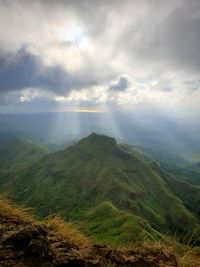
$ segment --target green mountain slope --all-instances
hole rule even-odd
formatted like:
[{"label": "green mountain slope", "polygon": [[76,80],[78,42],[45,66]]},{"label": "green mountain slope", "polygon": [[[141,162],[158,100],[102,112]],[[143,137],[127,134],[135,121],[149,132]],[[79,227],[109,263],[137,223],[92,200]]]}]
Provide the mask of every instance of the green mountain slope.
[{"label": "green mountain slope", "polygon": [[[199,226],[198,210],[192,209],[192,205],[187,205],[187,201],[183,201],[184,197],[174,190],[173,183],[175,183],[176,179],[162,171],[156,162],[145,160],[134,151],[128,151],[124,147],[117,145],[115,139],[105,136],[95,134],[91,134],[90,136],[64,150],[44,155],[15,176],[15,178],[4,184],[3,189],[7,191],[14,200],[18,202],[24,202],[29,206],[35,207],[41,216],[46,216],[52,213],[60,213],[70,219],[81,220],[90,233],[102,240],[112,240],[116,242],[123,240],[130,240],[134,237],[144,236],[144,233],[151,235],[156,236],[158,231],[162,233],[175,233],[180,236],[190,235],[195,231],[196,233],[194,237],[198,236]],[[195,193],[198,199],[200,191],[197,186]]]},{"label": "green mountain slope", "polygon": [[172,172],[176,174],[177,176],[186,181],[195,185],[199,185],[200,187],[200,162],[198,163],[190,164],[190,165],[184,168],[174,169],[172,169]]},{"label": "green mountain slope", "polygon": [[[16,177],[22,174],[24,170],[25,170],[44,155],[48,153],[48,148],[45,146],[36,144],[29,140],[19,140],[12,139],[2,142],[4,143],[0,143],[0,185],[6,184],[6,182],[10,182],[11,181]],[[0,189],[1,191],[1,186]]]},{"label": "green mountain slope", "polygon": [[153,240],[153,241],[157,240],[161,238],[161,234],[153,229],[146,220],[142,218],[130,213],[126,211],[117,209],[111,202],[106,201],[93,208],[88,211],[83,218],[85,231],[90,235],[95,237],[96,242],[118,243],[121,244],[127,242],[139,241],[145,239]]}]

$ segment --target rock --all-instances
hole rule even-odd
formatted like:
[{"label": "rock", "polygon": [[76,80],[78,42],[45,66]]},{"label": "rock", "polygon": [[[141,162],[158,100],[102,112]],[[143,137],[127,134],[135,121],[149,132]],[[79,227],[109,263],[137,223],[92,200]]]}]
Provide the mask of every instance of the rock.
[{"label": "rock", "polygon": [[68,261],[69,262],[57,264],[54,266],[59,267],[85,267],[86,265],[85,260],[83,259],[72,259]]},{"label": "rock", "polygon": [[173,254],[151,249],[143,248],[128,250],[115,249],[110,246],[96,244],[84,248],[65,238],[55,231],[48,229],[45,225],[22,223],[6,218],[0,218],[1,229],[0,236],[0,267],[65,267],[69,266],[84,267],[106,267],[108,266],[117,267],[177,267],[176,257]]},{"label": "rock", "polygon": [[1,244],[3,248],[0,252],[0,260],[4,261],[1,266],[16,266],[14,265],[9,265],[9,261],[12,260],[18,261],[25,265],[23,266],[32,266],[33,262],[35,265],[37,262],[37,266],[44,266],[48,263],[52,266],[51,262],[52,260],[52,255],[49,242],[47,238],[47,231],[43,226],[39,225],[34,225],[36,226],[32,226],[16,227],[16,231],[9,231],[5,234]]}]

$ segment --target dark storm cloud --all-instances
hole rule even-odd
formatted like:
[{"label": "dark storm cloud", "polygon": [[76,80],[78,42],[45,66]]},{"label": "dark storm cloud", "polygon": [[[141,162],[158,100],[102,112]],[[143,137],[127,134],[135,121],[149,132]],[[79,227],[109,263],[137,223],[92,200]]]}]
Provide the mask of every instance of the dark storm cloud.
[{"label": "dark storm cloud", "polygon": [[176,69],[179,71],[200,71],[200,0],[192,0],[190,1],[182,0],[180,1],[151,1],[147,2],[147,10],[145,15],[136,24],[132,25],[124,32],[119,36],[117,49],[122,49],[123,51],[127,51],[130,60],[138,59],[147,64],[157,63],[161,65],[161,68],[165,70],[170,69]]},{"label": "dark storm cloud", "polygon": [[88,87],[96,84],[96,81],[88,79],[85,77],[70,74],[59,66],[50,67],[43,65],[39,57],[29,54],[25,49],[21,49],[16,55],[10,55],[4,56],[0,58],[0,93],[5,93],[5,92],[22,90],[26,88],[40,88],[51,91],[59,95],[66,95],[70,90],[75,89],[80,89],[84,87]]},{"label": "dark storm cloud", "polygon": [[169,57],[179,68],[183,67],[187,69],[195,70],[200,71],[200,52],[199,54],[200,48],[200,1],[193,1],[188,2],[184,2],[184,4],[174,10],[169,17],[167,21],[163,26],[163,30],[166,36],[161,40],[162,47],[164,44],[166,48],[164,52],[166,57]]},{"label": "dark storm cloud", "polygon": [[128,80],[129,79],[123,76],[122,76],[120,77],[119,77],[117,82],[114,83],[109,86],[109,90],[118,91],[123,91],[127,89],[130,85],[130,81]]}]

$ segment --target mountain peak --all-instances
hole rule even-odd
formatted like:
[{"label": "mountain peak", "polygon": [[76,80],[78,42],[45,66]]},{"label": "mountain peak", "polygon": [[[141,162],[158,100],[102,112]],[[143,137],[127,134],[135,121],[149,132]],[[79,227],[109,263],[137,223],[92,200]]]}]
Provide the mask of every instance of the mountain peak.
[{"label": "mountain peak", "polygon": [[112,145],[117,145],[117,143],[115,139],[115,138],[107,136],[102,134],[98,134],[94,132],[93,131],[90,135],[80,141],[84,141],[84,142],[86,141],[97,144],[97,145],[101,143],[103,143],[107,145],[109,144]]}]

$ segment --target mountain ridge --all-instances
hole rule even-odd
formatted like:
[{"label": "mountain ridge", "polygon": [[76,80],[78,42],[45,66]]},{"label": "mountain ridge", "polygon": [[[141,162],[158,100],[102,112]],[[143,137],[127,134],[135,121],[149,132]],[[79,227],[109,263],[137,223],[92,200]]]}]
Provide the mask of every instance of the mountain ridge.
[{"label": "mountain ridge", "polygon": [[[152,228],[156,237],[156,231],[160,232],[164,234],[168,232],[172,234],[176,233],[183,238],[191,236],[195,230],[194,240],[199,232],[199,211],[192,209],[192,205],[188,205],[188,200],[183,201],[184,196],[176,192],[175,187],[180,184],[175,178],[164,172],[156,162],[148,162],[137,156],[137,152],[132,153],[119,146],[115,139],[104,135],[93,134],[81,140],[77,143],[63,150],[43,155],[31,165],[26,168],[12,180],[8,183],[3,185],[3,191],[8,193],[16,202],[24,203],[28,206],[36,208],[40,216],[47,216],[52,213],[61,213],[65,217],[69,219],[82,221],[88,231],[95,236],[98,235],[94,225],[90,225],[87,214],[90,214],[90,210],[94,210],[94,214],[99,214],[99,206],[106,201],[110,202],[119,211],[114,213],[118,222],[121,212],[126,212],[131,215],[126,218],[125,226],[130,224],[128,222],[131,216],[136,216],[135,225],[139,229],[139,233],[135,236],[136,240],[145,229],[144,225],[140,223],[143,219],[147,221]],[[198,199],[200,192],[199,188],[195,186],[195,193]],[[100,219],[106,223],[111,220],[110,216]],[[118,239],[117,230],[112,239],[116,243]],[[119,229],[124,229],[124,224],[120,223]],[[110,212],[113,213],[113,207],[109,206]],[[125,230],[128,234],[130,230],[128,226]],[[131,239],[127,234],[127,241]],[[194,193],[190,187],[187,189]],[[106,242],[106,234],[104,238]],[[132,230],[134,233],[134,226]]]}]

